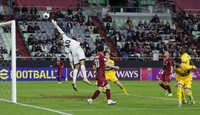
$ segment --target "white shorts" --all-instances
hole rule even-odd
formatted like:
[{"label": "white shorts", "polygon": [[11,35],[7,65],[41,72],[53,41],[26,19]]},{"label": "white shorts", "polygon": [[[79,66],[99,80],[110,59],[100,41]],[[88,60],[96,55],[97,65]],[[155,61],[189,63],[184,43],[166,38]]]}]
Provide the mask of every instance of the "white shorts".
[{"label": "white shorts", "polygon": [[73,61],[74,59],[74,65],[79,64],[80,59],[81,60],[85,60],[85,54],[82,48],[80,47],[76,48],[73,52],[72,50]]}]

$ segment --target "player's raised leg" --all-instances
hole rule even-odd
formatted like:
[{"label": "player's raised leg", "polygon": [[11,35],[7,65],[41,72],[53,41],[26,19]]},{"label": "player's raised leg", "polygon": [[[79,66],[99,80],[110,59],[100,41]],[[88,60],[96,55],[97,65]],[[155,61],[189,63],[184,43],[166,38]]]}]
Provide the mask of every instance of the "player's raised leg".
[{"label": "player's raised leg", "polygon": [[76,80],[78,72],[79,64],[75,64],[75,67],[73,71],[73,79],[72,86],[75,91],[78,91],[76,84]]},{"label": "player's raised leg", "polygon": [[86,73],[85,60],[85,54],[82,48],[80,47],[76,49],[76,56],[80,64],[80,68],[83,76],[83,82],[87,83],[88,85],[92,85],[91,84],[87,78]]},{"label": "player's raised leg", "polygon": [[83,75],[83,82],[87,83],[87,84],[91,85],[91,84],[87,78],[86,73],[85,60],[81,60],[80,63],[81,67],[81,71]]},{"label": "player's raised leg", "polygon": [[126,90],[119,80],[113,83],[116,83],[118,85],[125,95],[129,95],[128,94]]}]

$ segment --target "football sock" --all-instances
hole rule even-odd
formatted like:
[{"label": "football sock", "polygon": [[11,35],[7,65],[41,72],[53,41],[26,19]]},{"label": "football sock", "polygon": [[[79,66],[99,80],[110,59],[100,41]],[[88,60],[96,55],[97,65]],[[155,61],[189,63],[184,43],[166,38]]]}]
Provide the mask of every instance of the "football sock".
[{"label": "football sock", "polygon": [[111,96],[110,91],[110,89],[106,89],[106,92],[107,100],[109,100]]},{"label": "football sock", "polygon": [[100,92],[99,90],[96,90],[92,97],[91,97],[93,101],[96,97],[99,97],[97,96],[101,93]]},{"label": "football sock", "polygon": [[171,87],[168,85],[166,85],[166,89],[167,89],[170,94],[171,92]]},{"label": "football sock", "polygon": [[127,92],[125,88],[122,88],[123,93],[126,94],[127,94]]},{"label": "football sock", "polygon": [[158,84],[165,90],[166,90],[166,86],[163,84]]},{"label": "football sock", "polygon": [[181,91],[182,93],[182,99],[185,99],[185,95],[183,87]]},{"label": "football sock", "polygon": [[83,78],[86,79],[87,79],[86,74],[86,70],[85,65],[81,65],[81,71],[83,75]]},{"label": "football sock", "polygon": [[60,77],[58,75],[57,78],[58,82],[60,82]]},{"label": "football sock", "polygon": [[74,69],[73,74],[73,83],[76,83],[76,79],[78,72],[78,70],[76,69]]},{"label": "football sock", "polygon": [[181,93],[182,88],[178,87],[177,90],[177,95],[178,101],[181,101],[182,97],[182,91]]}]

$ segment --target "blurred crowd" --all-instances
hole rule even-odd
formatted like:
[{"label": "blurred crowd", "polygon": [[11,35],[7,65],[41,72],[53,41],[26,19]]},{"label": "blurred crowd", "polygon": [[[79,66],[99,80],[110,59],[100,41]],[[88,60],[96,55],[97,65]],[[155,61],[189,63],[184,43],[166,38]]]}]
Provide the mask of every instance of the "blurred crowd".
[{"label": "blurred crowd", "polygon": [[[170,51],[172,57],[180,57],[179,50],[182,46],[184,46],[188,47],[188,52],[192,55],[192,59],[200,56],[200,53],[199,40],[194,40],[189,33],[185,32],[189,29],[184,29],[182,25],[182,24],[177,23],[175,22],[171,24],[168,21],[165,23],[156,15],[152,17],[152,19],[148,21],[150,22],[145,21],[143,22],[140,20],[136,26],[133,26],[132,20],[129,16],[124,24],[125,23],[122,27],[118,27],[118,25],[114,22],[116,21],[112,21],[112,25],[108,23],[111,23],[108,20],[105,28],[108,34],[108,35],[113,41],[119,52],[119,56],[122,57],[137,60],[157,60],[161,59],[162,55],[166,49],[167,50]],[[191,19],[187,17],[185,21],[189,21]],[[178,16],[176,17],[180,20],[181,20]]]},{"label": "blurred crowd", "polygon": [[[200,57],[200,36],[194,36],[192,31],[200,31],[200,12],[196,14],[190,13],[192,12],[187,13],[179,9],[176,14],[175,19],[171,22],[161,20],[156,13],[149,21],[139,20],[136,26],[132,23],[133,19],[131,17],[127,17],[126,21],[125,21],[123,26],[118,27],[120,26],[107,14],[103,20],[105,23],[106,21],[105,28],[108,37],[112,40],[118,52],[111,55],[114,57],[123,57],[124,59],[145,60],[160,60],[165,50],[170,51],[172,57],[180,57],[179,50],[182,46],[188,47],[188,51],[193,58],[198,60],[197,56]],[[22,34],[25,33],[31,33],[27,40],[27,47],[31,46],[30,51],[36,60],[51,60],[55,59],[57,54],[61,55],[62,59],[66,59],[66,55],[64,53],[64,47],[59,47],[57,41],[63,37],[55,29],[52,35],[47,34],[46,36],[35,36],[35,33],[45,33],[45,30],[41,29],[37,21],[45,21],[40,13],[37,8],[33,6],[29,8],[25,6],[22,8],[16,7],[18,6],[13,6],[13,15],[15,20],[23,22],[21,29]],[[49,20],[53,19],[57,20],[59,26],[68,34],[73,33],[73,26],[82,26],[87,25],[88,27],[85,31],[85,39],[79,35],[71,37],[80,42],[81,42],[81,46],[84,50],[87,57],[92,59],[95,55],[96,52],[95,47],[101,44],[105,45],[105,39],[97,35],[96,35],[94,43],[91,44],[86,38],[89,38],[91,34],[98,34],[98,28],[94,26],[93,18],[89,16],[85,16],[81,8],[74,12],[73,7],[69,6],[67,9],[66,13],[64,13],[58,9],[51,11]],[[2,12],[0,15],[0,22],[5,20],[5,17]],[[11,28],[4,27],[4,32],[9,32]],[[63,24],[63,21],[67,22],[67,25]],[[18,53],[19,58],[22,53]],[[2,57],[2,53],[0,53],[0,58]],[[32,21],[31,23],[27,23],[28,21]]]},{"label": "blurred crowd", "polygon": [[[32,6],[30,10],[25,6],[21,9],[17,8],[19,7],[14,6],[14,9],[13,14],[16,20],[24,22],[23,23],[21,27],[20,26],[22,34],[25,33],[32,33],[28,36],[27,43],[28,47],[31,46],[30,51],[31,55],[35,57],[40,57],[35,59],[40,60],[51,60],[55,58],[58,54],[62,56],[64,60],[66,55],[62,52],[64,52],[64,47],[59,47],[57,41],[60,39],[62,39],[62,37],[56,29],[54,29],[52,35],[48,34],[44,29],[40,28],[39,23],[38,25],[37,21],[48,21],[52,19],[57,20],[58,25],[68,34],[73,34],[73,27],[76,26],[87,26],[87,28],[83,31],[86,31],[79,34],[84,34],[84,37],[79,36],[81,35],[72,36],[72,39],[79,41],[81,46],[84,50],[86,57],[90,57],[89,58],[93,57],[96,52],[95,51],[95,45],[103,43],[105,44],[105,43],[99,35],[97,35],[95,40],[94,43],[91,43],[87,40],[90,39],[90,34],[98,34],[98,28],[95,26],[91,16],[88,16],[86,21],[86,17],[83,12],[82,9],[78,9],[78,11],[74,12],[72,7],[70,5],[67,9],[66,14],[62,12],[58,9],[54,11],[50,12],[50,17],[48,20],[44,20],[38,12],[37,8],[33,6]],[[45,36],[35,36],[35,33],[47,33]],[[64,22],[68,22],[65,26]]]}]

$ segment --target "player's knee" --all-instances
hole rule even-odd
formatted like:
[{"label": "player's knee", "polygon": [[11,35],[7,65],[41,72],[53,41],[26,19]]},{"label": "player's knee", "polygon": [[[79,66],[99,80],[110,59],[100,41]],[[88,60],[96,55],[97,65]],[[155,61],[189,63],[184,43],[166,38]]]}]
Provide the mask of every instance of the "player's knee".
[{"label": "player's knee", "polygon": [[72,71],[77,72],[78,72],[78,69],[76,68]]},{"label": "player's knee", "polygon": [[191,90],[189,89],[185,89],[185,94],[188,95],[189,94]]},{"label": "player's knee", "polygon": [[85,60],[81,60],[80,63],[81,65],[85,65]]},{"label": "player's knee", "polygon": [[114,81],[115,84],[119,84],[119,81]]},{"label": "player's knee", "polygon": [[98,89],[101,93],[103,91],[103,87],[98,87]]},{"label": "player's knee", "polygon": [[104,87],[106,87],[106,89],[110,89],[110,85],[108,84]]},{"label": "player's knee", "polygon": [[180,84],[176,85],[179,87],[177,88],[182,88],[182,85]]},{"label": "player's knee", "polygon": [[163,84],[163,82],[164,81],[160,80],[158,82],[159,85]]},{"label": "player's knee", "polygon": [[75,69],[79,69],[79,64],[76,64],[75,67]]},{"label": "player's knee", "polygon": [[165,85],[169,85],[169,82],[166,82]]}]

